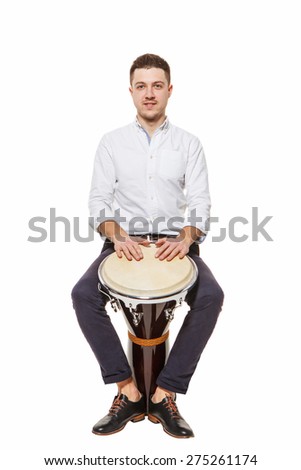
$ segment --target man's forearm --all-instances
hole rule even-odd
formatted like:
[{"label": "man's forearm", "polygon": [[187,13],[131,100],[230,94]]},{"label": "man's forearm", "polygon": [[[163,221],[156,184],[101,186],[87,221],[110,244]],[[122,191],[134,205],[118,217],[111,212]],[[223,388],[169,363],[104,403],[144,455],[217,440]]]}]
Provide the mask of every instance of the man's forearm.
[{"label": "man's forearm", "polygon": [[123,229],[113,220],[108,220],[110,221],[105,221],[100,224],[97,229],[98,232],[105,236],[109,239],[114,242],[117,241],[125,241],[129,236],[127,232]]},{"label": "man's forearm", "polygon": [[178,238],[182,241],[183,240],[187,242],[191,245],[194,242],[200,237],[204,235],[204,233],[199,229],[193,226],[187,226],[183,227],[179,234]]}]

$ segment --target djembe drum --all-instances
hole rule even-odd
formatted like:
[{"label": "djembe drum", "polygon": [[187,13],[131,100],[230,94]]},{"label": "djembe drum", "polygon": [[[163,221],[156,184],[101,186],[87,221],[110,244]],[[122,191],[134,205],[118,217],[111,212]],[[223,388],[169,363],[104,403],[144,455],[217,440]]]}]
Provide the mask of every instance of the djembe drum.
[{"label": "djembe drum", "polygon": [[169,333],[169,325],[174,316],[174,309],[182,304],[188,291],[193,285],[197,278],[197,269],[193,260],[187,256],[182,259],[177,257],[170,261],[155,259],[156,246],[152,244],[146,247],[141,245],[141,249],[143,253],[143,259],[128,261],[125,256],[118,258],[117,254],[113,253],[103,260],[99,267],[98,274],[100,282],[99,290],[108,296],[115,311],[122,309],[128,328],[129,344],[128,357],[138,389],[148,398],[156,390],[156,380],[165,363],[169,349],[168,339]]}]

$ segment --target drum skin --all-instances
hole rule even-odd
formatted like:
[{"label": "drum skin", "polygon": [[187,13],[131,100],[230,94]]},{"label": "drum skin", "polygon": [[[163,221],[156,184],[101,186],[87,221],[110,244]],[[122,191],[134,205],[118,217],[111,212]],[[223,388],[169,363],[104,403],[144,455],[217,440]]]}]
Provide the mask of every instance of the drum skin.
[{"label": "drum skin", "polygon": [[194,279],[196,269],[193,261],[187,256],[181,259],[177,256],[171,261],[155,259],[156,247],[153,243],[152,245],[146,247],[141,245],[141,249],[143,253],[143,259],[138,261],[134,259],[128,261],[125,256],[119,258],[116,253],[112,253],[101,263],[99,271],[100,279],[104,285],[108,287],[110,291],[131,298],[146,299],[163,299],[184,290]]}]

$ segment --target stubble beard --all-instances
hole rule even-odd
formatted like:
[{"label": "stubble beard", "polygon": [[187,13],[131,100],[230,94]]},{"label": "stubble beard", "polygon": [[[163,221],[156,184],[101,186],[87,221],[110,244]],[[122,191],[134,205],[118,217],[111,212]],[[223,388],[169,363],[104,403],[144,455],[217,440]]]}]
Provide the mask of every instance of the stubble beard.
[{"label": "stubble beard", "polygon": [[147,113],[142,110],[140,113],[141,116],[145,121],[153,123],[159,120],[164,116],[165,116],[165,110],[161,111],[158,111],[151,115]]}]

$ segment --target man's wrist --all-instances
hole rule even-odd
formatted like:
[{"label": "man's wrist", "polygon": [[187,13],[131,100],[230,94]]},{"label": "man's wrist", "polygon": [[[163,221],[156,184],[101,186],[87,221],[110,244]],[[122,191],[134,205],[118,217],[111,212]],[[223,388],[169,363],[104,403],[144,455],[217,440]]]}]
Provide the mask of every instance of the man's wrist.
[{"label": "man's wrist", "polygon": [[123,242],[129,239],[130,238],[128,234],[125,230],[121,228],[121,226],[114,221],[109,220],[111,221],[106,221],[99,225],[98,227],[98,231],[109,239],[115,244],[117,242]]},{"label": "man's wrist", "polygon": [[130,236],[125,232],[118,231],[118,232],[113,234],[111,238],[111,241],[114,243],[121,242],[125,242],[129,240],[130,240]]},{"label": "man's wrist", "polygon": [[203,232],[196,227],[192,226],[185,226],[180,232],[177,238],[182,241],[186,242],[189,246],[192,244],[201,237],[204,236]]}]

